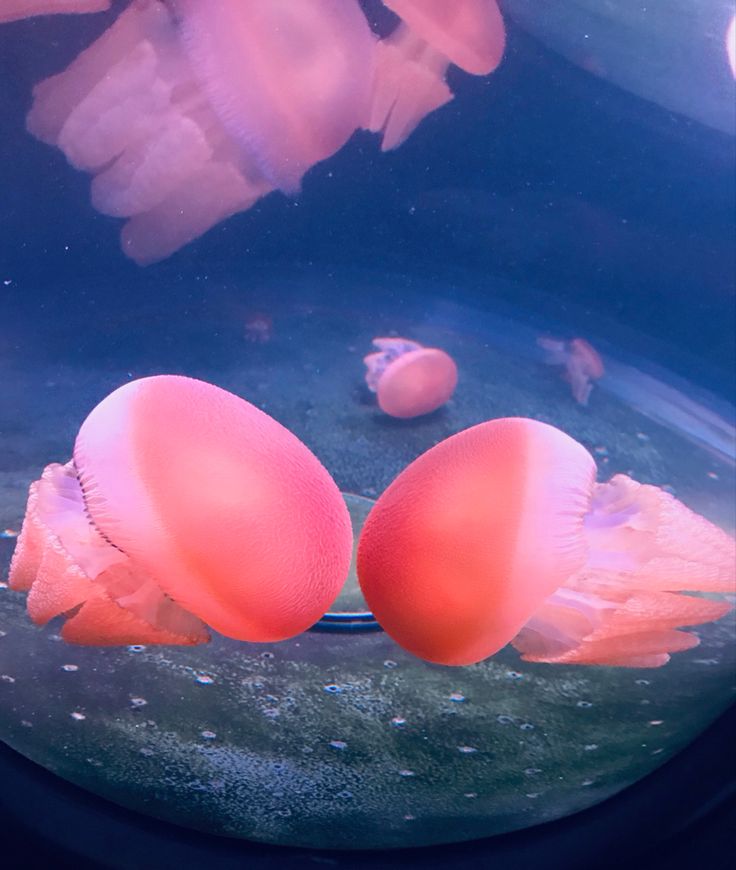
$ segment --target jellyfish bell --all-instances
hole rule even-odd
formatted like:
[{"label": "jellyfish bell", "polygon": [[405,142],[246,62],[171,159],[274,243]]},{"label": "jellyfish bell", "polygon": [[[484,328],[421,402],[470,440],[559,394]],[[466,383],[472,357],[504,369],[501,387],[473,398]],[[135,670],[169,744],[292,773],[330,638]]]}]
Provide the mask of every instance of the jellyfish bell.
[{"label": "jellyfish bell", "polygon": [[379,350],[364,357],[366,368],[366,382],[369,389],[376,394],[379,406],[384,413],[394,417],[407,419],[430,413],[445,404],[453,394],[458,380],[457,366],[450,355],[438,348],[427,348],[416,342],[402,338],[375,338],[372,343]]},{"label": "jellyfish bell", "polygon": [[371,112],[367,129],[382,133],[382,151],[399,147],[426,115],[452,99],[452,94],[444,79],[447,68],[451,63],[474,75],[487,75],[499,65],[504,50],[505,32],[502,18],[495,0],[456,0],[452,3],[442,0],[384,0],[384,4],[400,17],[401,22],[390,36],[380,42],[377,49],[376,72]]},{"label": "jellyfish bell", "polygon": [[142,265],[165,257],[230,215],[247,209],[272,190],[298,191],[304,172],[339,149],[367,117],[376,42],[356,0],[275,0],[266,4],[221,0],[202,3],[197,0],[133,0],[108,30],[60,74],[37,84],[27,123],[29,131],[44,142],[59,147],[73,166],[93,174],[92,202],[100,212],[129,219],[122,231],[123,252]]},{"label": "jellyfish bell", "polygon": [[208,640],[207,626],[238,640],[275,641],[298,634],[316,621],[336,597],[348,572],[353,538],[347,510],[335,483],[313,454],[287,429],[243,399],[202,381],[176,376],[158,376],[130,382],[114,391],[93,410],[81,426],[71,463],[50,465],[31,487],[26,516],[10,569],[10,587],[29,590],[28,611],[38,624],[60,615],[67,617],[61,635],[70,642],[89,644],[152,643],[196,644]]},{"label": "jellyfish bell", "polygon": [[0,10],[0,24],[35,16],[62,13],[87,13],[104,11],[110,8],[110,0],[3,0]]},{"label": "jellyfish bell", "polygon": [[446,439],[411,463],[379,498],[365,524],[358,544],[357,571],[363,594],[379,622],[400,645],[424,659],[444,665],[468,665],[492,655],[511,641],[528,661],[648,667],[664,665],[671,653],[697,644],[697,637],[678,628],[719,619],[731,608],[727,603],[686,595],[682,592],[733,592],[736,546],[729,536],[657,487],[641,485],[621,474],[604,484],[597,484],[595,462],[582,445],[552,426],[529,419],[509,418],[486,422]]}]

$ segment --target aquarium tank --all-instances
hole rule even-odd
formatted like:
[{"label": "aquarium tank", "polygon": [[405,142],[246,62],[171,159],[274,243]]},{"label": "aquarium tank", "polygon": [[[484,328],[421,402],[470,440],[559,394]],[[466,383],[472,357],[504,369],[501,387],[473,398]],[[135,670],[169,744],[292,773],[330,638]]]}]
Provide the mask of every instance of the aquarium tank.
[{"label": "aquarium tank", "polygon": [[[733,0],[645,4],[616,0],[0,0],[0,102],[3,111],[0,294],[0,740],[28,774],[75,787],[91,817],[106,806],[146,825],[228,844],[340,864],[434,847],[461,850],[564,821],[583,836],[586,814],[646,782],[684,752],[732,706],[735,688],[736,520],[734,186],[736,39]],[[84,835],[37,808],[28,828],[108,867],[164,866],[133,857],[137,840],[95,856]],[[31,793],[7,776],[0,784],[5,807]]]}]

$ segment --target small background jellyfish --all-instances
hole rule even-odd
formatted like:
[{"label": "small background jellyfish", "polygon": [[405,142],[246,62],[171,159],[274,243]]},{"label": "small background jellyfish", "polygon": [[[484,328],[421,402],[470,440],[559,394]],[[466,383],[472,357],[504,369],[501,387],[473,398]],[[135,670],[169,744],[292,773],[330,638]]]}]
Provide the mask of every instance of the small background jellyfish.
[{"label": "small background jellyfish", "polygon": [[592,381],[600,379],[605,373],[603,362],[600,356],[590,343],[581,338],[575,338],[568,341],[545,337],[540,337],[537,341],[538,345],[546,351],[546,362],[551,365],[558,365],[564,367],[563,376],[570,384],[573,396],[577,402],[583,406],[587,405],[593,386]]},{"label": "small background jellyfish", "polygon": [[368,388],[376,394],[379,406],[389,416],[406,419],[430,413],[445,404],[453,394],[458,380],[457,366],[449,354],[439,348],[426,348],[419,343],[400,337],[374,338],[372,344],[379,349],[363,358],[367,369],[365,377]]}]

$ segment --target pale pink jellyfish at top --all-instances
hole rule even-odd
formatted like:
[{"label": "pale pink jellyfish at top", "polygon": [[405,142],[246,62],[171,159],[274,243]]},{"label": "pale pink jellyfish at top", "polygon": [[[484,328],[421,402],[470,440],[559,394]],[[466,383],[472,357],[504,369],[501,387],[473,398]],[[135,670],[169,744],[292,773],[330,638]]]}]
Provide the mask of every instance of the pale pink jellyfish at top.
[{"label": "pale pink jellyfish at top", "polygon": [[276,641],[298,634],[317,621],[339,593],[351,562],[352,534],[349,516],[340,492],[325,468],[299,439],[265,413],[235,395],[205,382],[178,376],[156,376],[129,382],[106,397],[82,423],[69,464],[50,464],[30,489],[26,514],[10,568],[9,585],[28,592],[27,607],[32,620],[40,625],[59,615],[67,617],[60,634],[66,641],[81,644],[195,644],[209,640],[207,625],[229,637],[249,641]]},{"label": "pale pink jellyfish at top", "polygon": [[110,0],[0,0],[0,23],[8,22],[34,16],[62,13],[86,13],[102,11],[110,9]]},{"label": "pale pink jellyfish at top", "polygon": [[505,44],[505,29],[497,3],[493,0],[385,0],[384,4],[403,19],[390,36],[378,44],[375,82],[368,130],[383,133],[382,150],[390,150],[400,145],[426,115],[452,99],[452,93],[445,81],[445,73],[451,63],[474,75],[486,75],[497,67],[502,57]]},{"label": "pale pink jellyfish at top", "polygon": [[442,665],[465,665],[481,661],[511,642],[526,661],[656,668],[668,662],[671,653],[697,646],[698,636],[677,629],[718,619],[732,608],[727,602],[688,595],[682,592],[732,593],[736,591],[736,542],[728,535],[657,486],[643,485],[620,473],[606,483],[596,483],[596,463],[584,447],[557,428],[531,419],[512,418],[489,421],[453,435],[415,460],[385,490],[367,518],[358,543],[357,570],[363,594],[380,624],[398,643],[417,656]]},{"label": "pale pink jellyfish at top", "polygon": [[27,129],[46,143],[58,146],[75,167],[93,173],[92,202],[104,214],[129,218],[122,232],[123,251],[138,263],[148,263],[165,257],[228,216],[249,208],[256,200],[274,189],[295,193],[307,169],[339,150],[368,114],[376,42],[356,0],[269,0],[268,4],[234,0],[134,0],[111,27],[63,72],[37,85]]},{"label": "pale pink jellyfish at top", "polygon": [[427,348],[417,342],[398,337],[374,338],[372,344],[379,350],[364,357],[366,368],[366,382],[369,389],[376,394],[379,406],[386,414],[399,418],[411,418],[430,413],[445,404],[453,394],[458,380],[457,366],[450,355],[438,348]]},{"label": "pale pink jellyfish at top", "polygon": [[[121,234],[123,252],[141,265],[161,260],[231,215],[247,209],[273,189],[295,195],[307,170],[340,149],[359,127],[383,133],[383,150],[398,146],[426,114],[452,98],[443,76],[450,62],[474,74],[487,74],[499,64],[504,46],[504,26],[495,0],[384,0],[403,20],[386,40],[376,39],[356,0],[132,0],[114,24],[64,71],[38,84],[27,123],[29,131],[44,142],[59,147],[73,166],[93,174],[92,203],[103,214],[127,219]],[[2,21],[53,11],[91,11],[109,6],[105,0],[11,0]]]},{"label": "pale pink jellyfish at top", "polygon": [[546,364],[564,366],[563,378],[570,383],[573,396],[580,405],[587,405],[593,386],[592,381],[599,379],[604,375],[605,371],[603,361],[598,353],[589,342],[581,338],[575,338],[568,341],[544,337],[540,337],[537,341],[538,345],[546,351]]}]

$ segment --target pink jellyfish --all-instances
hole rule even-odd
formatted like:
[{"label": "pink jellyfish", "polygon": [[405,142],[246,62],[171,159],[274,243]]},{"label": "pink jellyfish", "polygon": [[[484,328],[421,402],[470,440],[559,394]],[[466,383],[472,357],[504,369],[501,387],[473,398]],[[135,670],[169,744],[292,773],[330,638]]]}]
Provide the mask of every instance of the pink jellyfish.
[{"label": "pink jellyfish", "polygon": [[393,338],[374,338],[372,344],[379,349],[363,358],[367,368],[366,381],[369,389],[376,393],[379,406],[386,414],[399,418],[410,418],[430,413],[445,404],[454,392],[458,377],[456,364],[445,351],[435,348],[427,348],[416,342],[399,337]]},{"label": "pink jellyfish", "polygon": [[382,150],[390,150],[400,145],[428,113],[440,107],[453,98],[444,76],[451,62],[471,74],[486,75],[497,67],[502,57],[505,43],[505,32],[502,18],[495,0],[384,0],[384,4],[396,13],[402,20],[392,34],[378,45],[375,82],[368,130],[383,133]]},{"label": "pink jellyfish", "polygon": [[32,620],[40,625],[61,614],[66,618],[61,634],[70,643],[108,645],[137,643],[194,644],[209,640],[206,624],[228,637],[250,641],[275,641],[300,633],[316,621],[335,599],[348,572],[352,546],[350,518],[340,493],[327,471],[301,441],[276,421],[246,401],[213,385],[180,376],[156,376],[133,381],[114,391],[93,410],[79,429],[71,463],[49,465],[31,486],[25,519],[10,567],[10,587],[28,591],[27,607]]},{"label": "pink jellyfish", "polygon": [[736,544],[731,537],[658,487],[640,484],[625,475],[616,475],[608,483],[596,484],[596,463],[584,447],[557,428],[530,419],[510,418],[485,422],[446,439],[411,463],[378,499],[365,524],[358,544],[357,569],[361,588],[378,621],[397,642],[415,655],[443,665],[465,665],[481,661],[511,642],[527,661],[648,667],[665,665],[670,653],[696,646],[699,638],[677,628],[716,620],[731,609],[729,604],[681,592],[735,592]]},{"label": "pink jellyfish", "polygon": [[102,11],[110,9],[110,0],[2,0],[0,11],[0,24],[33,16],[61,13],[84,13]]},{"label": "pink jellyfish", "polygon": [[581,405],[587,405],[592,388],[592,381],[601,378],[604,373],[604,366],[601,357],[588,341],[581,338],[575,338],[569,341],[540,337],[536,343],[547,352],[546,359],[547,364],[564,366],[563,376],[570,384],[574,398]]},{"label": "pink jellyfish", "polygon": [[[132,0],[116,22],[63,72],[38,84],[26,126],[37,138],[61,149],[72,165],[93,175],[92,203],[101,213],[127,219],[121,234],[123,252],[141,265],[163,259],[229,216],[245,210],[273,190],[296,194],[306,171],[341,148],[358,127],[383,133],[383,150],[398,146],[426,114],[452,98],[443,76],[450,62],[474,74],[487,74],[499,64],[504,48],[504,29],[496,0],[384,0],[403,20],[387,40],[376,40],[356,0]],[[109,0],[6,0],[0,22],[55,11],[80,12],[109,8]]]},{"label": "pink jellyfish", "polygon": [[59,147],[76,168],[93,173],[92,202],[99,212],[128,219],[122,231],[123,252],[142,265],[163,258],[229,216],[245,209],[274,188],[294,194],[308,168],[339,150],[368,114],[376,42],[356,0],[269,0],[268,4],[233,0],[133,0],[116,22],[63,72],[36,85],[27,129],[43,141]]}]

